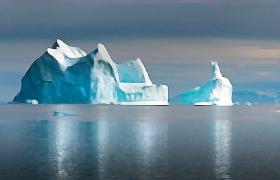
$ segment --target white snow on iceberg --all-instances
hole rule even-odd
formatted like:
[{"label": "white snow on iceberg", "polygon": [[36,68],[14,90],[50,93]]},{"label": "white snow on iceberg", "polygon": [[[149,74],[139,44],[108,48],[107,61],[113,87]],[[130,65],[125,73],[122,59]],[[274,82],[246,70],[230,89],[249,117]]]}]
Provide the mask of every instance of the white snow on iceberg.
[{"label": "white snow on iceberg", "polygon": [[66,44],[61,40],[57,40],[52,47],[47,49],[47,51],[32,64],[24,76],[21,81],[21,89],[13,101],[17,103],[25,103],[31,99],[35,100],[39,103],[73,103],[102,104],[114,104],[137,105],[168,105],[168,87],[165,85],[156,85],[152,83],[146,70],[140,59],[132,60],[125,62],[121,64],[117,64],[113,61],[104,45],[98,44],[96,50],[88,54],[79,48],[70,46]]},{"label": "white snow on iceberg", "polygon": [[220,69],[217,62],[213,62],[211,63],[212,69],[212,76],[211,80],[204,84],[199,87],[194,88],[194,89],[184,93],[176,96],[172,101],[172,103],[185,104],[200,105],[198,106],[204,105],[208,105],[227,106],[231,106],[233,105],[232,100],[232,86],[230,82],[227,78],[223,77],[220,71]]}]

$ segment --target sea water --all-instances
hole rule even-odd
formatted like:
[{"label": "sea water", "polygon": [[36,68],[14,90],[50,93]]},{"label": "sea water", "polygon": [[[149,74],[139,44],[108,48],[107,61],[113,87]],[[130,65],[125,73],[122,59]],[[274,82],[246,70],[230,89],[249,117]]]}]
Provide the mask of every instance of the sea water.
[{"label": "sea water", "polygon": [[119,179],[123,180],[140,179],[250,179],[280,179],[280,107],[270,106],[199,107],[189,106],[150,106],[72,105],[0,105],[0,179]]}]

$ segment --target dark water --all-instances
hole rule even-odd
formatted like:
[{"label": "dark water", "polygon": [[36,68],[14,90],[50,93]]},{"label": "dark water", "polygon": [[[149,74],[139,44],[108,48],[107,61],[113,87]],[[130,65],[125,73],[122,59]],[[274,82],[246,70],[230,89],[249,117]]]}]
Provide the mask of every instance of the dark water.
[{"label": "dark water", "polygon": [[243,106],[233,107],[219,107],[163,106],[155,107],[66,105],[33,106],[29,105],[0,105],[0,179],[118,179],[122,180],[145,179],[207,179],[280,179],[280,107],[272,106],[247,107]]}]

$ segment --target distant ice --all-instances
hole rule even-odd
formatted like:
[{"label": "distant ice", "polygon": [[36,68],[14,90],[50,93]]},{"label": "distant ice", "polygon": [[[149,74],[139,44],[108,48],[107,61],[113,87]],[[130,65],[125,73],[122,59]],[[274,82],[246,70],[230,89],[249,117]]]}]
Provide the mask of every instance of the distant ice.
[{"label": "distant ice", "polygon": [[71,112],[69,112],[57,111],[53,111],[53,116],[60,116],[58,117],[65,116],[77,116],[79,115]]},{"label": "distant ice", "polygon": [[236,104],[245,104],[245,105],[249,103],[252,105],[261,104],[276,104],[278,103],[280,99],[278,94],[275,95],[275,94],[270,95],[259,93],[255,91],[244,90],[242,91],[237,91],[233,92],[233,102]]},{"label": "distant ice", "polygon": [[27,99],[26,102],[28,104],[38,105],[38,101],[34,99]]},{"label": "distant ice", "polygon": [[246,102],[245,105],[248,106],[252,106],[252,103],[250,102]]},{"label": "distant ice", "polygon": [[172,103],[186,104],[199,105],[208,105],[227,106],[231,106],[233,105],[232,100],[232,86],[229,80],[223,76],[221,72],[217,62],[213,62],[211,63],[212,71],[212,76],[210,80],[204,84],[191,90],[184,93],[177,95],[173,100],[172,98]]}]

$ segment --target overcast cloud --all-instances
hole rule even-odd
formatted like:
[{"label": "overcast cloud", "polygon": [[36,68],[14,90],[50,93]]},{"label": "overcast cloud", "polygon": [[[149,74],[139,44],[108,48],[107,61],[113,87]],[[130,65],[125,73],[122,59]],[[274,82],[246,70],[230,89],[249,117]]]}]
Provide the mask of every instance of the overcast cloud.
[{"label": "overcast cloud", "polygon": [[9,39],[14,38],[53,38],[62,36],[68,38],[125,37],[148,37],[152,36],[165,37],[169,36],[182,37],[212,37],[269,38],[280,38],[280,25],[279,21],[280,13],[280,2],[275,0],[236,0],[232,1],[226,0],[145,0],[138,1],[130,0],[50,0],[46,1],[40,0],[2,0],[0,8],[0,38],[5,38]]}]

